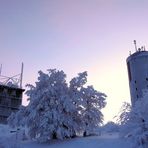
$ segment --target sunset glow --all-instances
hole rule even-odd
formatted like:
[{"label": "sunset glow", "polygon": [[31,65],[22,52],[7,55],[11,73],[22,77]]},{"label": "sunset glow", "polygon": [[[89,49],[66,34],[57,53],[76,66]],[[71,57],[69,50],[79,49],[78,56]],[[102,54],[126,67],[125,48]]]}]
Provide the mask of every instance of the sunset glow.
[{"label": "sunset glow", "polygon": [[[2,74],[10,76],[20,72],[21,62],[24,62],[24,70],[23,83],[24,88],[27,83],[33,84],[37,79],[37,73],[40,69],[46,72],[47,69],[54,68],[64,71],[67,75],[67,80],[77,75],[78,72],[88,71],[88,84],[92,85],[99,91],[106,93],[107,97],[107,107],[103,110],[106,121],[111,120],[118,112],[121,106],[124,101],[130,102],[129,88],[126,63],[126,59],[129,55],[129,51],[135,52],[134,51],[133,39],[137,39],[137,45],[141,47],[141,46],[145,45],[146,49],[148,48],[148,35],[147,31],[148,21],[147,17],[148,13],[147,4],[148,6],[148,1],[144,0],[140,1],[136,0],[91,0],[42,0],[44,1],[36,0],[0,0],[0,64],[3,64]],[[26,97],[24,95],[23,104],[27,104]]]}]

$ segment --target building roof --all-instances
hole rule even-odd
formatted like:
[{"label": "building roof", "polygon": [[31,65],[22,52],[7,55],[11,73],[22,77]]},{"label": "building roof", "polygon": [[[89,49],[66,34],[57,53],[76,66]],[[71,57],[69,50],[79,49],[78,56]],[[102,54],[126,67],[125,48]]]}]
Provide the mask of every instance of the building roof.
[{"label": "building roof", "polygon": [[24,91],[26,90],[18,87],[5,85],[0,84],[0,88],[4,88],[8,89],[19,90],[23,92]]},{"label": "building roof", "polygon": [[142,56],[148,56],[148,51],[142,51],[144,50],[140,51],[137,51],[129,56],[126,61],[128,62],[129,61],[132,59]]}]

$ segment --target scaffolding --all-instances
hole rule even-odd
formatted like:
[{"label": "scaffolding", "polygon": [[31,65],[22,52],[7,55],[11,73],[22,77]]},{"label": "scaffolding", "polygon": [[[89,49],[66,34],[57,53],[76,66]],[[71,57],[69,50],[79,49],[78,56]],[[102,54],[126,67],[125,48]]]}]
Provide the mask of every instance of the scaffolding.
[{"label": "scaffolding", "polygon": [[2,75],[2,65],[1,63],[0,70],[0,85],[11,86],[18,88],[22,88],[22,84],[23,72],[24,65],[22,62],[21,73],[18,74],[10,77]]},{"label": "scaffolding", "polygon": [[12,77],[4,76],[2,74],[2,64],[0,67],[0,123],[7,123],[7,119],[12,112],[14,112],[18,111],[19,108],[22,103],[22,97],[24,90],[23,88],[22,90],[22,86],[23,70],[24,66],[22,62],[21,71],[21,73],[13,76]]}]

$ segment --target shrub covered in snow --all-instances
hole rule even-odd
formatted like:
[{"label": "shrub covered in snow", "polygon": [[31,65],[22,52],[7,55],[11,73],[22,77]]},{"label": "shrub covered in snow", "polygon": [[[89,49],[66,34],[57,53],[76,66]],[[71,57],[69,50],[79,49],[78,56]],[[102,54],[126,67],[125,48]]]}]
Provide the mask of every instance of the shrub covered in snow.
[{"label": "shrub covered in snow", "polygon": [[11,128],[7,125],[1,125],[0,123],[0,148],[22,148],[20,145],[20,140],[27,140],[23,138],[26,138],[24,134],[25,134],[24,131],[24,129],[19,130],[15,128]]},{"label": "shrub covered in snow", "polygon": [[102,127],[102,131],[111,133],[115,132],[119,132],[119,125],[111,121],[108,122]]},{"label": "shrub covered in snow", "polygon": [[138,99],[138,100],[135,104],[131,109],[131,111],[129,115],[129,119],[123,127],[122,125],[122,131],[121,129],[122,134],[128,138],[131,138],[133,145],[133,147],[140,148],[148,147],[148,91],[146,90],[143,95],[143,97]]},{"label": "shrub covered in snow", "polygon": [[117,116],[115,116],[117,124],[123,126],[121,125],[125,125],[128,121],[130,117],[131,107],[131,105],[127,102],[123,102],[123,103],[119,112]]},{"label": "shrub covered in snow", "polygon": [[35,138],[41,142],[47,141],[51,139],[62,139],[75,137],[79,132],[83,132],[85,136],[88,135],[97,127],[103,122],[103,115],[101,109],[105,107],[106,103],[105,101],[106,95],[102,93],[97,91],[91,86],[85,87],[87,80],[87,72],[79,73],[78,76],[72,79],[68,85],[66,82],[66,76],[64,72],[53,69],[49,69],[47,74],[46,74],[39,70],[39,76],[35,86],[28,84],[29,89],[26,93],[28,96],[29,103],[27,107],[21,107],[19,111],[15,115],[13,114],[9,117],[8,121],[10,125],[19,126],[28,126],[28,132],[31,138]]}]

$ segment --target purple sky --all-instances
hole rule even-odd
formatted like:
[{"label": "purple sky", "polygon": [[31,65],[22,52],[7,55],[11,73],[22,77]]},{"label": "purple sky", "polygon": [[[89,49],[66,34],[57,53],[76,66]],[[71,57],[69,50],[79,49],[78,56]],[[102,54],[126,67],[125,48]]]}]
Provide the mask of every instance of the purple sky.
[{"label": "purple sky", "polygon": [[[148,21],[148,0],[67,0],[0,0],[0,54],[1,56],[0,61],[3,65],[3,69],[2,74],[9,76],[14,75],[20,72],[21,61],[25,63],[23,84],[36,82],[37,76],[37,71],[41,69],[45,72],[48,68],[56,68],[64,71],[68,76],[68,80],[80,72],[84,71],[88,71],[88,84],[92,84],[96,89],[105,93],[109,96],[107,100],[108,104],[104,112],[106,121],[111,120],[114,115],[116,115],[123,101],[130,101],[126,64],[126,60],[130,50],[134,52],[133,40],[136,39],[138,47],[144,45],[148,48],[148,35],[147,31]],[[25,98],[22,103],[26,104]]]}]

